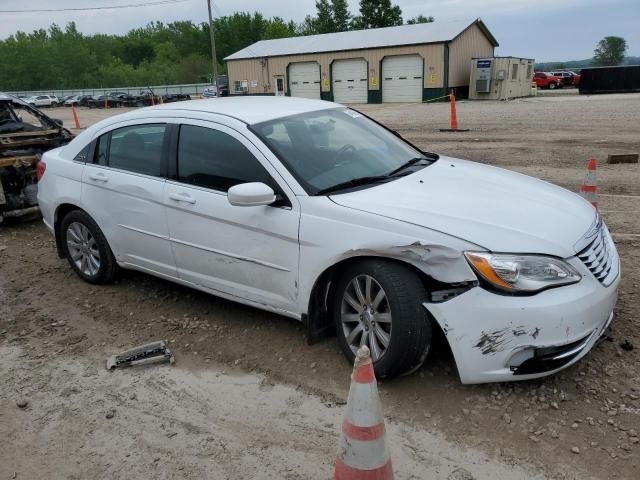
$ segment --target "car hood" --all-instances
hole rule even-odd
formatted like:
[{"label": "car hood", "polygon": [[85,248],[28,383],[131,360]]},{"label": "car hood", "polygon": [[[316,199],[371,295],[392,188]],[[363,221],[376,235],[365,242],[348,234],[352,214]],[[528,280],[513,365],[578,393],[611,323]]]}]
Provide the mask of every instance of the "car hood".
[{"label": "car hood", "polygon": [[575,245],[593,224],[596,214],[592,206],[578,195],[546,182],[511,171],[464,160],[441,157],[437,162],[415,173],[394,181],[357,191],[331,196],[332,201],[342,206],[384,216],[442,232],[465,240],[495,252],[530,253],[548,254],[566,258],[575,255]]}]

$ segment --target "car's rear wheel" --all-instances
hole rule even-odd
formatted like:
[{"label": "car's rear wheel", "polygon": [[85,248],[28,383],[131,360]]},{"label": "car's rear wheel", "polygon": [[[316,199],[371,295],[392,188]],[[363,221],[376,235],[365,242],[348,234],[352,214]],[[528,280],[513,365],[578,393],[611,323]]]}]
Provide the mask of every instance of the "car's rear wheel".
[{"label": "car's rear wheel", "polygon": [[556,88],[556,83],[552,82],[549,85],[549,89],[553,90],[554,89]]},{"label": "car's rear wheel", "polygon": [[426,290],[417,274],[397,263],[383,260],[367,260],[348,266],[335,287],[334,317],[339,344],[349,361],[353,362],[357,349],[364,344],[370,349],[375,371],[378,378],[391,377],[410,372],[418,368],[424,361],[430,346],[432,331],[432,320],[422,304],[426,297]]},{"label": "car's rear wheel", "polygon": [[75,210],[66,215],[62,221],[60,237],[63,251],[70,265],[81,278],[89,283],[102,284],[111,282],[115,277],[118,271],[118,265],[105,237],[100,229],[90,216],[83,211]]},{"label": "car's rear wheel", "polygon": [[58,107],[58,103],[56,102],[52,102],[50,106],[53,108],[54,108]]}]

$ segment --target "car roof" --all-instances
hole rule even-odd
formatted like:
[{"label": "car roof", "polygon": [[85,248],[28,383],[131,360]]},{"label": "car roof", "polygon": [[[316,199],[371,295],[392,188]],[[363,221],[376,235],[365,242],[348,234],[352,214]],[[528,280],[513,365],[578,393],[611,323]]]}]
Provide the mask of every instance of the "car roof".
[{"label": "car roof", "polygon": [[175,111],[188,111],[218,114],[232,117],[249,124],[254,124],[298,114],[315,111],[342,107],[341,105],[327,101],[287,97],[265,96],[247,96],[237,97],[236,96],[187,101],[177,104],[173,103],[150,107],[157,110],[164,109]]}]

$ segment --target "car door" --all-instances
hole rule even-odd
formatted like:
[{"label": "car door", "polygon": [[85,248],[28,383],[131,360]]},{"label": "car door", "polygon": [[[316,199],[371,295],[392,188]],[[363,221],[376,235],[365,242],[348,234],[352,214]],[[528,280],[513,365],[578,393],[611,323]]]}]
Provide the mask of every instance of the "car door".
[{"label": "car door", "polygon": [[166,124],[158,120],[147,123],[139,122],[107,131],[98,137],[95,145],[93,162],[88,162],[83,171],[82,201],[85,208],[103,231],[119,262],[147,271],[170,277],[176,277],[176,271],[168,236],[163,199],[167,171]]},{"label": "car door", "polygon": [[[262,305],[279,312],[299,314],[297,305],[298,239],[300,212],[296,198],[256,146],[235,130],[219,123],[191,120],[182,123],[179,127],[176,152],[176,169],[165,190],[165,202],[171,242],[179,276],[182,280],[234,297]],[[246,207],[232,206],[227,199],[227,190],[234,185],[249,182],[262,182],[271,186],[281,197],[275,205]]]}]

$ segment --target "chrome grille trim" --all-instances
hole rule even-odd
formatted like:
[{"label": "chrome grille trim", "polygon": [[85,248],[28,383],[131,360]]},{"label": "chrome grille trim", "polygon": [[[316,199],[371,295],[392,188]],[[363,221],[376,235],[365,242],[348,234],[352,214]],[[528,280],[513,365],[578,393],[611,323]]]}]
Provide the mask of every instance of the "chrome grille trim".
[{"label": "chrome grille trim", "polygon": [[[609,232],[601,217],[598,215],[593,225],[581,243],[584,245],[577,255],[578,257],[602,285],[606,287],[610,286],[618,276],[619,272],[619,259],[615,245]],[[585,246],[583,242],[587,242]]]}]

